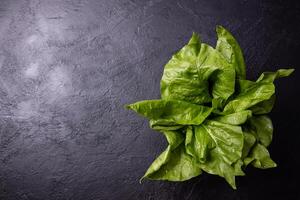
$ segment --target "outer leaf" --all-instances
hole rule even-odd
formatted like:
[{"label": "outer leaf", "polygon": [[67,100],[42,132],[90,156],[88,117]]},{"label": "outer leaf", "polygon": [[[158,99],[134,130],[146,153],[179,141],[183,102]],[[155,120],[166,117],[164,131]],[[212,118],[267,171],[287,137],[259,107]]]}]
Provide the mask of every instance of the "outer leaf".
[{"label": "outer leaf", "polygon": [[207,159],[208,153],[214,146],[213,141],[203,126],[196,126],[192,127],[192,126],[187,128],[186,135],[185,145],[186,147],[186,152],[193,157],[200,163],[204,163]]},{"label": "outer leaf", "polygon": [[234,169],[234,172],[235,176],[244,176],[245,174],[242,169],[243,164],[244,166],[244,161],[243,163],[242,159],[240,159],[237,161],[232,165]]},{"label": "outer leaf", "polygon": [[226,115],[213,118],[214,121],[222,122],[222,123],[234,125],[240,125],[245,123],[252,115],[251,111],[247,110],[243,111],[242,111]]},{"label": "outer leaf", "polygon": [[149,121],[150,128],[151,128],[158,131],[167,131],[176,130],[180,129],[184,127],[184,125],[179,125],[175,123],[171,123],[170,120],[164,120],[162,119],[154,120],[153,119]]},{"label": "outer leaf", "polygon": [[251,149],[254,145],[256,141],[256,137],[251,133],[246,131],[243,131],[244,135],[244,143],[242,153],[242,158],[243,158],[247,157]]},{"label": "outer leaf", "polygon": [[261,115],[263,116],[257,116],[250,118],[248,124],[250,128],[250,129],[254,130],[252,132],[256,138],[260,143],[266,147],[271,143],[273,134],[273,127],[271,119],[267,116],[265,115]]},{"label": "outer leaf", "polygon": [[245,165],[248,165],[250,162],[254,167],[263,169],[272,168],[277,166],[275,162],[270,158],[270,155],[268,151],[264,146],[260,144],[256,144],[253,149],[252,149],[250,154],[244,161]]},{"label": "outer leaf", "polygon": [[265,100],[261,102],[250,108],[253,113],[254,114],[258,115],[265,114],[269,113],[272,109],[274,105],[276,97],[274,93],[268,100]]},{"label": "outer leaf", "polygon": [[[263,116],[257,116],[253,117],[247,122],[245,136],[245,143],[247,148],[245,151],[245,146],[243,152],[243,157],[247,157],[244,159],[244,163],[246,166],[251,163],[254,167],[261,168],[267,168],[276,167],[276,163],[271,159],[268,151],[266,148],[271,142],[272,140],[273,128],[270,118],[265,115],[261,115]],[[254,144],[255,145],[253,147],[250,152],[249,148]],[[246,134],[248,135],[246,138]],[[248,153],[249,151],[249,155],[247,155]]]},{"label": "outer leaf", "polygon": [[218,51],[214,49],[210,46],[206,44],[201,44],[201,47],[199,55],[199,61],[200,70],[204,68],[204,69],[209,68],[214,68],[218,69],[216,73],[214,73],[211,79],[212,79],[212,95],[215,99],[226,100],[234,93],[235,85],[235,72],[234,68]]},{"label": "outer leaf", "polygon": [[255,85],[255,82],[253,81],[241,79],[240,79],[238,80],[237,81],[237,91],[236,91],[238,94],[243,92],[249,88]]},{"label": "outer leaf", "polygon": [[[260,106],[266,106],[268,107],[263,109],[267,111],[270,110],[270,106],[272,109],[272,100],[269,102],[264,102],[271,98],[275,92],[275,87],[273,81],[277,78],[289,76],[294,70],[292,69],[282,69],[275,72],[268,72],[264,73],[260,76],[256,82],[249,81],[245,80],[239,80],[239,87],[240,93],[232,100],[225,106],[224,111],[230,113],[239,111],[247,109],[261,102]],[[255,109],[257,110],[257,106]]]},{"label": "outer leaf", "polygon": [[[258,78],[257,82],[272,82],[276,79],[281,77],[285,77],[290,75],[294,70],[295,69],[281,69],[275,72],[265,72]],[[271,96],[270,99],[263,101],[252,107],[251,110],[252,110],[254,114],[265,114],[269,113],[272,109],[274,105],[275,101],[275,94]]]},{"label": "outer leaf", "polygon": [[241,168],[241,164],[240,159],[242,154],[243,142],[243,134],[241,128],[238,126],[229,125],[214,121],[207,121],[206,123],[201,125],[207,132],[211,138],[215,146],[216,147],[209,152],[209,159],[205,163],[201,164],[201,168],[208,173],[218,175],[225,178],[228,183],[234,188],[236,188],[235,183],[235,175],[243,175]]},{"label": "outer leaf", "polygon": [[241,127],[222,123],[217,121],[207,120],[203,125],[203,126],[209,134],[216,146],[216,148],[215,148],[218,152],[228,164],[231,164],[238,160],[241,157],[243,144],[243,135]]},{"label": "outer leaf", "polygon": [[145,178],[157,180],[182,181],[187,180],[193,177],[197,176],[201,174],[201,170],[199,166],[193,158],[185,152],[185,147],[183,142],[184,138],[180,133],[172,131],[163,132],[167,138],[169,145],[165,151],[153,162],[145,174],[141,179]]},{"label": "outer leaf", "polygon": [[224,111],[225,112],[231,113],[240,111],[245,110],[265,100],[267,100],[274,94],[275,90],[273,83],[264,83],[258,82],[245,89],[225,106]]},{"label": "outer leaf", "polygon": [[239,174],[236,173],[235,167],[232,166],[227,163],[221,158],[219,153],[215,150],[212,150],[210,153],[210,161],[202,164],[201,165],[202,170],[206,171],[206,172],[211,174],[218,175],[221,177],[225,178],[225,180],[229,183],[232,188],[236,189],[235,176]]},{"label": "outer leaf", "polygon": [[145,100],[147,101],[142,101],[132,104],[128,105],[127,108],[135,111],[145,117],[149,118],[152,122],[152,126],[159,125],[159,126],[190,125],[198,125],[202,123],[209,115],[213,109],[208,107],[189,103],[188,102],[172,100]]},{"label": "outer leaf", "polygon": [[245,79],[246,77],[246,71],[245,64],[242,52],[239,45],[235,39],[230,32],[225,29],[225,28],[221,26],[217,26],[216,31],[217,31],[218,39],[216,47],[217,50],[222,53],[231,64],[231,65],[235,67],[236,75],[237,73],[237,78],[241,79]]},{"label": "outer leaf", "polygon": [[208,86],[208,79],[212,73],[217,69],[215,68],[204,68],[199,71],[198,66],[198,55],[200,51],[201,45],[199,37],[196,33],[194,33],[188,44],[182,48],[179,52],[172,56],[171,60],[165,65],[164,72],[161,81],[161,95],[162,99],[171,99],[182,100],[198,104],[207,103],[211,101],[211,97],[209,93]]},{"label": "outer leaf", "polygon": [[275,72],[266,72],[262,73],[260,77],[258,78],[256,82],[266,82],[270,83],[274,82],[274,80],[278,78],[285,77],[289,76],[294,70],[295,69],[280,69]]}]

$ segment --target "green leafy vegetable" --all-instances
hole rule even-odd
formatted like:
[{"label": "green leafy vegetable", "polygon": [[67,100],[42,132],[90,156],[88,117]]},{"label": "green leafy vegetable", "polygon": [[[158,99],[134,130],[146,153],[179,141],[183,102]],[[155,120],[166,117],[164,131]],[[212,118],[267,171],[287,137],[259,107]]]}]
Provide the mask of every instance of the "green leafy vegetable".
[{"label": "green leafy vegetable", "polygon": [[157,157],[146,172],[142,179],[177,181],[183,181],[200,175],[202,171],[223,177],[230,184],[232,188],[236,188],[235,177],[246,175],[243,171],[249,164],[257,168],[263,169],[276,167],[276,163],[271,158],[267,148],[273,139],[273,127],[271,119],[266,115],[271,111],[275,102],[275,90],[274,79],[289,76],[295,69],[281,69],[275,72],[265,72],[255,81],[246,80],[246,70],[243,55],[239,45],[231,33],[221,26],[217,26],[217,34],[218,38],[216,48],[201,42],[198,34],[194,33],[188,43],[172,57],[165,67],[161,81],[161,100],[147,100],[128,105],[126,107],[149,119],[150,127],[162,133],[168,141],[168,148]]}]

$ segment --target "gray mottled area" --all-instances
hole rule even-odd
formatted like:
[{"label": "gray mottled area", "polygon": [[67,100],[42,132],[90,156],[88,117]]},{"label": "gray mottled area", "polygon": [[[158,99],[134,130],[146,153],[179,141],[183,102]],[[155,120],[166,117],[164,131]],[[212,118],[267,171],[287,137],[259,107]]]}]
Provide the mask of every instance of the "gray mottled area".
[{"label": "gray mottled area", "polygon": [[147,181],[139,185],[139,179],[152,161],[165,148],[166,142],[161,135],[149,129],[146,120],[123,108],[124,104],[144,99],[159,98],[159,83],[164,65],[175,51],[187,42],[193,31],[201,33],[202,39],[211,45],[215,44],[215,25],[220,24],[231,30],[240,42],[246,57],[249,78],[253,78],[263,71],[292,66],[297,69],[299,49],[299,3],[280,1],[274,3],[265,0],[213,1],[162,1],[114,0],[108,1],[89,0],[0,0],[0,200],[91,200],[186,199],[266,199],[280,197],[293,200],[299,193],[295,176],[300,166],[298,156],[294,154],[299,150],[299,129],[295,126],[298,121],[299,107],[295,106],[300,99],[296,95],[299,91],[299,84],[296,80],[297,73],[289,79],[281,80],[278,84],[280,94],[273,115],[275,131],[274,141],[271,147],[271,153],[280,166],[276,169],[265,171],[248,169],[246,177],[238,178],[238,191],[233,191],[221,178],[205,175],[183,183],[151,182]]}]

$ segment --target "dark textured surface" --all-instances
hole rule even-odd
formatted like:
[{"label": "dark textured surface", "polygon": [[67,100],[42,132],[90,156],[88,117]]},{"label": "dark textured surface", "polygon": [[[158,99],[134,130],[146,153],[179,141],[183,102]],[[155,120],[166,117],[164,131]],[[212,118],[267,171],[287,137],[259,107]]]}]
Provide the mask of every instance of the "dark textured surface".
[{"label": "dark textured surface", "polygon": [[[76,200],[139,199],[206,199],[295,199],[299,198],[299,185],[297,177],[300,168],[299,155],[299,90],[299,39],[300,4],[286,1],[248,0],[231,1],[227,4],[223,1],[161,1],[115,0],[109,1],[87,0],[0,0],[0,200],[48,200],[72,199]],[[175,51],[187,42],[193,30],[202,34],[203,41],[215,45],[215,24],[225,25],[236,36],[244,51],[248,68],[248,77],[254,78],[263,71],[293,66],[297,72],[291,77],[277,82],[279,96],[272,114],[275,130],[274,140],[270,149],[272,157],[279,164],[278,168],[264,171],[250,168],[246,170],[247,176],[237,179],[238,191],[232,190],[223,179],[210,175],[206,175],[181,183],[154,182],[146,181],[140,185],[138,181],[152,161],[165,147],[166,143],[161,135],[149,129],[146,121],[134,113],[123,109],[124,104],[144,99],[159,98],[159,83],[164,65]]]}]

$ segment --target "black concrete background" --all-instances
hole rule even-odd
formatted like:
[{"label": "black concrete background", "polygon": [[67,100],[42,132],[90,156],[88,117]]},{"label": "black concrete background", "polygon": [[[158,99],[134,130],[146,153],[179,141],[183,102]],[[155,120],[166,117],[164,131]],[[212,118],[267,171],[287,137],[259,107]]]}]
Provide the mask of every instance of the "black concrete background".
[{"label": "black concrete background", "polygon": [[[300,140],[299,131],[299,76],[300,28],[300,4],[292,1],[245,0],[231,1],[212,0],[208,1],[116,0],[104,1],[91,0],[0,0],[0,200],[88,200],[185,199],[213,199],[299,199],[299,185],[297,176],[300,168],[299,153]],[[244,52],[248,69],[248,78],[256,78],[261,72],[290,66],[297,69],[291,78],[279,80],[276,84],[278,97],[275,108],[271,115],[275,126],[274,140],[270,148],[271,155],[278,164],[277,169],[261,170],[250,168],[246,170],[247,176],[237,179],[238,190],[232,190],[223,179],[208,174],[182,183],[155,182],[147,181],[140,185],[138,181],[152,161],[165,148],[166,143],[161,135],[149,129],[147,121],[133,113],[123,109],[124,104],[146,99],[159,98],[159,83],[164,65],[173,53],[187,42],[193,31],[201,33],[203,40],[212,45],[216,42],[215,27],[218,23],[225,26],[236,36]]]}]

